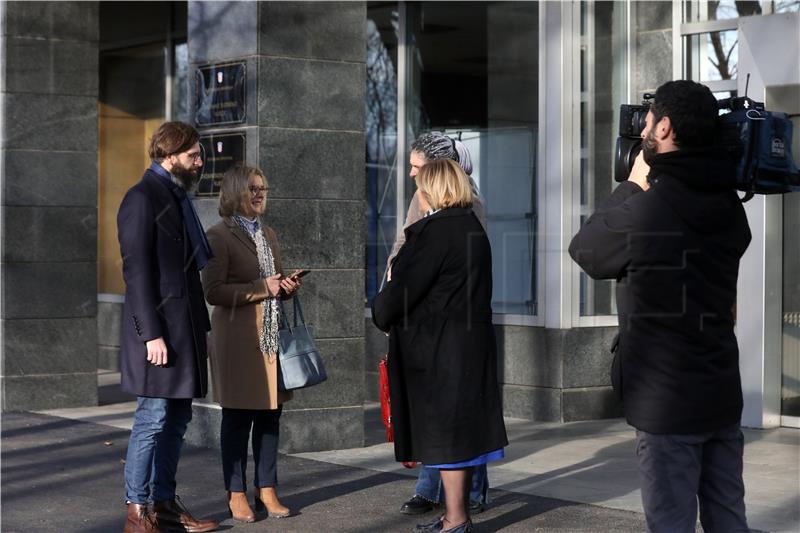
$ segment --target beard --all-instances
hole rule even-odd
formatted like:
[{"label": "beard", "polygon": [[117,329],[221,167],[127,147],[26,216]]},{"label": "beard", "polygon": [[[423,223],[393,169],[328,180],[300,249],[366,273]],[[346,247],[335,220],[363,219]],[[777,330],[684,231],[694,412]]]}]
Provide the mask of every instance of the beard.
[{"label": "beard", "polygon": [[200,169],[185,168],[179,161],[172,167],[171,171],[172,175],[178,180],[186,191],[192,191],[199,181],[200,175]]},{"label": "beard", "polygon": [[658,148],[654,133],[655,129],[654,128],[649,131],[647,135],[642,141],[642,148],[644,161],[649,165],[652,165],[652,159],[658,152],[657,150]]}]

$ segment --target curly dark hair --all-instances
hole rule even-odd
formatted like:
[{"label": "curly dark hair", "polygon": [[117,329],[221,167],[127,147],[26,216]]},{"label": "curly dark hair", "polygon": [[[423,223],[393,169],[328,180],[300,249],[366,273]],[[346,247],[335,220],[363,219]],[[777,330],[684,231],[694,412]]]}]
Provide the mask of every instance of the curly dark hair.
[{"label": "curly dark hair", "polygon": [[717,101],[708,87],[690,80],[676,80],[665,83],[658,88],[655,94],[654,102],[650,107],[655,124],[665,116],[669,118],[675,135],[674,141],[679,147],[694,148],[710,147],[715,142],[717,135],[719,109]]}]

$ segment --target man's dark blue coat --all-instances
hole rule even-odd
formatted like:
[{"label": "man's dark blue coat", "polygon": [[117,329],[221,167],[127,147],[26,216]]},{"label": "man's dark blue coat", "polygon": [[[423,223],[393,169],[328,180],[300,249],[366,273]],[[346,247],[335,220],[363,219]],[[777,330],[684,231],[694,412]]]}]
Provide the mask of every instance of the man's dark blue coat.
[{"label": "man's dark blue coat", "polygon": [[[118,214],[118,234],[123,262],[123,272],[126,288],[121,337],[121,383],[124,391],[139,396],[166,398],[189,398],[205,396],[207,389],[207,363],[206,336],[210,323],[199,276],[183,221],[180,205],[164,179],[148,169],[141,180],[126,193]],[[164,337],[168,352],[168,365],[157,367],[147,361],[146,341]]]}]

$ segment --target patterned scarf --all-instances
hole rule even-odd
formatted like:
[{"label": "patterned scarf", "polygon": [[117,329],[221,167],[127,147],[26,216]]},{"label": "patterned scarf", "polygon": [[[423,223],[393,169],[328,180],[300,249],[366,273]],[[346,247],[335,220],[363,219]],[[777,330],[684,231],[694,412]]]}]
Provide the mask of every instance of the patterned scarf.
[{"label": "patterned scarf", "polygon": [[[239,228],[252,239],[255,244],[258,258],[260,274],[262,278],[273,277],[276,273],[274,258],[271,248],[262,230],[260,219],[256,216],[255,231],[253,231],[253,223],[235,214],[232,218]],[[269,354],[270,363],[278,352],[279,308],[277,298],[267,298],[261,302],[263,318],[259,343],[261,352]]]}]

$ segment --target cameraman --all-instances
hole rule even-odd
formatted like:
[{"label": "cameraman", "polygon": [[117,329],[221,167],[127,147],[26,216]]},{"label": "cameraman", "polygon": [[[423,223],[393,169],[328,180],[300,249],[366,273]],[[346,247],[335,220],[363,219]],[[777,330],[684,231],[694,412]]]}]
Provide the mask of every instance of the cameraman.
[{"label": "cameraman", "polygon": [[740,430],[742,396],[734,322],[738,268],[751,236],[745,213],[735,191],[735,169],[725,154],[714,148],[718,124],[718,105],[709,88],[689,80],[670,81],[659,87],[646,118],[641,149],[627,182],[623,182],[586,222],[570,243],[569,254],[594,279],[616,279],[619,329],[612,368],[612,385],[623,403],[628,423],[636,428],[637,452],[647,529],[652,532],[695,532],[699,498],[700,520],[705,532],[748,531],[745,515],[743,477],[743,436]]}]

